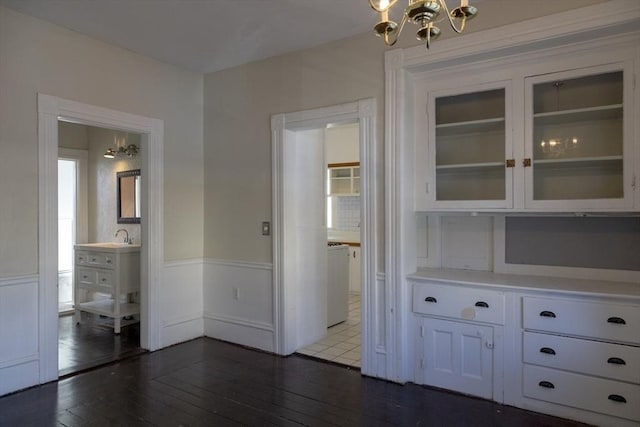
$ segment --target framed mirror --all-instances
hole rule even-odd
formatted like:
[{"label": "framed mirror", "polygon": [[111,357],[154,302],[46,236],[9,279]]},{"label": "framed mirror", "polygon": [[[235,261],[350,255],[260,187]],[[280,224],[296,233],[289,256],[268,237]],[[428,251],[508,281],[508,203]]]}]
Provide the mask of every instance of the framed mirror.
[{"label": "framed mirror", "polygon": [[117,224],[140,224],[140,208],[141,200],[140,195],[141,189],[141,185],[140,181],[141,177],[140,169],[117,172]]}]

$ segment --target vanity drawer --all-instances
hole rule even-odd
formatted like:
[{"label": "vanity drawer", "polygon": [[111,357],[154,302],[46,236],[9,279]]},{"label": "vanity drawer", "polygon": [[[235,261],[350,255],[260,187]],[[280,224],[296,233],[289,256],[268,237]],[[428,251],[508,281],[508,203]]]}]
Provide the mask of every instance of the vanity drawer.
[{"label": "vanity drawer", "polygon": [[523,332],[523,362],[528,363],[593,375],[640,384],[640,347],[609,343],[552,335],[529,332]]},{"label": "vanity drawer", "polygon": [[523,297],[523,325],[525,329],[555,332],[560,333],[640,344],[640,306],[609,303],[599,303],[558,299],[531,297]]},{"label": "vanity drawer", "polygon": [[505,310],[505,297],[502,293],[495,291],[463,287],[426,284],[415,284],[413,292],[413,309],[415,313],[459,319],[498,324],[504,324]]},{"label": "vanity drawer", "polygon": [[97,275],[95,271],[91,269],[85,268],[78,268],[76,272],[76,279],[80,284],[87,285],[93,285],[97,284]]},{"label": "vanity drawer", "polygon": [[541,367],[530,365],[524,365],[523,378],[523,393],[526,397],[601,413],[636,421],[640,421],[640,386],[629,384]]},{"label": "vanity drawer", "polygon": [[109,292],[113,284],[113,277],[111,272],[107,272],[101,271],[97,273],[97,285],[102,288],[105,288],[104,291]]},{"label": "vanity drawer", "polygon": [[75,253],[75,257],[76,265],[88,265],[88,256],[89,256],[88,252],[84,251],[76,251]]}]

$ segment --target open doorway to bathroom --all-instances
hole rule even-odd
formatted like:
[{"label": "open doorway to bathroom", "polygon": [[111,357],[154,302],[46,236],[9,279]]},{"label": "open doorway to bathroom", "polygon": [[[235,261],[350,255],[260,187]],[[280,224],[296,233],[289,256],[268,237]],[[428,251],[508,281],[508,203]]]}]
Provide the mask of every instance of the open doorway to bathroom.
[{"label": "open doorway to bathroom", "polygon": [[[58,293],[59,300],[58,357],[59,377],[69,375],[142,352],[140,345],[140,196],[139,174],[141,164],[140,135],[99,127],[59,121],[58,130]],[[126,203],[129,192],[132,203]],[[133,186],[125,186],[130,180]]]}]

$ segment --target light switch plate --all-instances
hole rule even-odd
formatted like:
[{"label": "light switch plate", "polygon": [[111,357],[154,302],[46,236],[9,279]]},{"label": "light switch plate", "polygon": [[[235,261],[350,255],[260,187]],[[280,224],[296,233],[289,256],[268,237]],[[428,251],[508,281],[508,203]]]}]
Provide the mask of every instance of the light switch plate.
[{"label": "light switch plate", "polygon": [[270,234],[270,222],[266,221],[262,222],[262,235],[267,236],[271,235]]}]

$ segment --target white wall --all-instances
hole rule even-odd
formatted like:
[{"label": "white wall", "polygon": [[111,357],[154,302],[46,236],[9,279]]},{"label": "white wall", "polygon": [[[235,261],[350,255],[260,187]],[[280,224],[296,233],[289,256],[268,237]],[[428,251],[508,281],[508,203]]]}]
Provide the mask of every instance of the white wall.
[{"label": "white wall", "polygon": [[38,146],[37,93],[43,93],[98,106],[164,120],[164,258],[168,261],[197,259],[198,263],[189,266],[190,273],[182,280],[168,280],[164,274],[160,294],[163,342],[174,342],[202,333],[201,323],[188,323],[188,331],[173,326],[182,312],[186,316],[201,312],[202,296],[203,210],[202,113],[203,77],[21,14],[0,6],[0,146],[4,154],[0,158],[0,240],[0,341],[2,349],[14,349],[9,352],[0,350],[0,394],[38,382],[38,349],[32,345],[38,334],[37,276],[38,272]]},{"label": "white wall", "polygon": [[325,159],[327,164],[338,163],[360,162],[359,151],[359,125],[355,123],[326,128],[325,133]]}]

